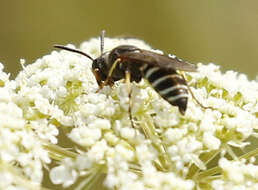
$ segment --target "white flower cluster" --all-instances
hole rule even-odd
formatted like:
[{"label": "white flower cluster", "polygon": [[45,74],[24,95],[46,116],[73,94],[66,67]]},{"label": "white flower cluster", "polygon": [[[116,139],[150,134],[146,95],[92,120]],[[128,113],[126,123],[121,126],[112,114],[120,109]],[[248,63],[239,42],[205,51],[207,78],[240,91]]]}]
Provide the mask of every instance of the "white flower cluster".
[{"label": "white flower cluster", "polygon": [[3,65],[0,64],[0,129],[0,189],[38,189],[41,184],[43,176],[43,164],[48,164],[50,161],[47,150],[44,149],[41,141],[35,131],[45,130],[47,134],[47,130],[51,132],[51,126],[49,129],[46,122],[39,120],[34,120],[35,124],[30,124],[25,115],[22,105],[26,103],[26,97],[20,97],[16,92],[17,86],[15,81],[9,81],[9,75],[3,72]]},{"label": "white flower cluster", "polygon": [[[162,99],[156,91],[144,80],[139,83],[132,83],[132,113],[135,127],[132,127],[129,117],[129,98],[126,84],[119,80],[112,88],[108,86],[97,92],[98,86],[91,70],[91,60],[75,53],[64,51],[54,52],[23,68],[14,81],[9,81],[7,75],[1,71],[0,76],[0,115],[2,119],[0,125],[0,177],[0,189],[6,189],[11,186],[19,186],[30,189],[25,185],[27,181],[44,185],[42,166],[50,163],[50,158],[55,166],[50,169],[49,176],[54,184],[62,184],[64,188],[73,185],[78,189],[89,189],[95,181],[105,174],[103,185],[109,189],[135,189],[139,190],[178,189],[186,190],[195,189],[257,189],[258,183],[257,166],[253,157],[243,161],[236,155],[249,144],[249,137],[257,137],[258,121],[258,81],[249,81],[245,75],[239,75],[232,71],[221,73],[219,67],[213,64],[207,65],[198,64],[199,72],[185,74],[194,96],[205,106],[213,107],[205,110],[190,95],[187,110],[184,116],[179,113],[178,109]],[[120,44],[131,44],[143,49],[152,50],[142,41],[134,39],[113,39],[105,38],[105,51],[109,51]],[[81,44],[81,50],[88,53],[94,58],[99,56],[100,43],[97,38]],[[220,156],[217,170],[208,165],[214,156]],[[18,175],[20,180],[13,181]],[[213,174],[208,172],[213,169]]]},{"label": "white flower cluster", "polygon": [[230,161],[225,158],[221,158],[219,162],[219,166],[222,168],[223,172],[223,176],[219,179],[212,181],[212,187],[215,189],[226,189],[235,190],[244,189],[251,190],[258,189],[258,165],[255,165],[251,163],[247,163],[243,162],[246,160],[238,161]]}]

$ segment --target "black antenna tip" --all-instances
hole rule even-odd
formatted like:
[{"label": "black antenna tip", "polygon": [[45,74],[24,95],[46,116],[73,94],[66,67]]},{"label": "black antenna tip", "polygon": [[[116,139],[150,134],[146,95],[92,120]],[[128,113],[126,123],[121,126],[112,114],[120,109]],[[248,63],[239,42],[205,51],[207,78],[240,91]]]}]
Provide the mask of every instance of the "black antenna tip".
[{"label": "black antenna tip", "polygon": [[63,49],[61,48],[66,47],[61,45],[56,44],[52,46],[55,48]]}]

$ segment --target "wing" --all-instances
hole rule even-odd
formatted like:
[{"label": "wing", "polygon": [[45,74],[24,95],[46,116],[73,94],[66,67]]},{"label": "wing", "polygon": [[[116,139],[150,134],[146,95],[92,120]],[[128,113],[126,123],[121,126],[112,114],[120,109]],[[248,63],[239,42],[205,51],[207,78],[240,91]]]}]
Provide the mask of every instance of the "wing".
[{"label": "wing", "polygon": [[159,54],[151,51],[139,49],[134,50],[136,51],[128,51],[124,53],[121,55],[123,58],[132,62],[145,63],[156,66],[158,66],[165,69],[170,69],[177,70],[194,72],[197,71],[197,66],[190,63],[184,61],[176,57],[170,57],[166,55]]}]

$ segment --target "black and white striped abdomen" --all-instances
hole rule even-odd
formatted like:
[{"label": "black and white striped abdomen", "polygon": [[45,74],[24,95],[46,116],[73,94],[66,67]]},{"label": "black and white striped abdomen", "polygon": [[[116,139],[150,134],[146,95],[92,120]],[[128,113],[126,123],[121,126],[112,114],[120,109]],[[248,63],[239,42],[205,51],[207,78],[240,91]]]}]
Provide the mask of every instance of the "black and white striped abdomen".
[{"label": "black and white striped abdomen", "polygon": [[146,78],[152,86],[158,93],[158,94],[171,104],[171,105],[178,106],[180,113],[184,115],[185,112],[187,107],[188,94],[188,90],[186,85],[186,81],[174,70],[169,70],[163,69],[159,67],[151,66],[146,64],[141,69],[143,73],[144,78]]}]

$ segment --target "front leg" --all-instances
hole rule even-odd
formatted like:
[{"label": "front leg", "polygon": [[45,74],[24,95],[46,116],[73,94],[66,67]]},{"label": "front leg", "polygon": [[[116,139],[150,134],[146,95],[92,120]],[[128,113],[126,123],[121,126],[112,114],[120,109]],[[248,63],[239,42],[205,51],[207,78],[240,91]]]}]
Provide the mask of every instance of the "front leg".
[{"label": "front leg", "polygon": [[94,72],[94,74],[98,83],[99,87],[100,88],[96,91],[99,92],[104,86],[108,85],[112,87],[114,84],[114,82],[112,78],[113,71],[114,71],[116,67],[121,61],[121,60],[119,57],[113,64],[108,73],[108,75],[105,81],[102,81],[101,78],[100,78],[98,73],[100,72],[99,69],[95,69]]},{"label": "front leg", "polygon": [[106,84],[104,80],[104,83],[102,80],[99,84],[98,82],[99,86],[99,87],[97,91],[95,92],[99,92],[103,87],[109,85],[107,86],[113,87],[114,83],[114,81],[113,80],[109,80]]},{"label": "front leg", "polygon": [[98,91],[102,89],[103,87],[107,85],[112,86],[113,86],[114,82],[113,83],[112,76],[113,72],[118,64],[122,61],[121,60],[119,57],[113,64],[108,73],[108,75],[105,81],[103,82],[101,82],[100,87]]}]

